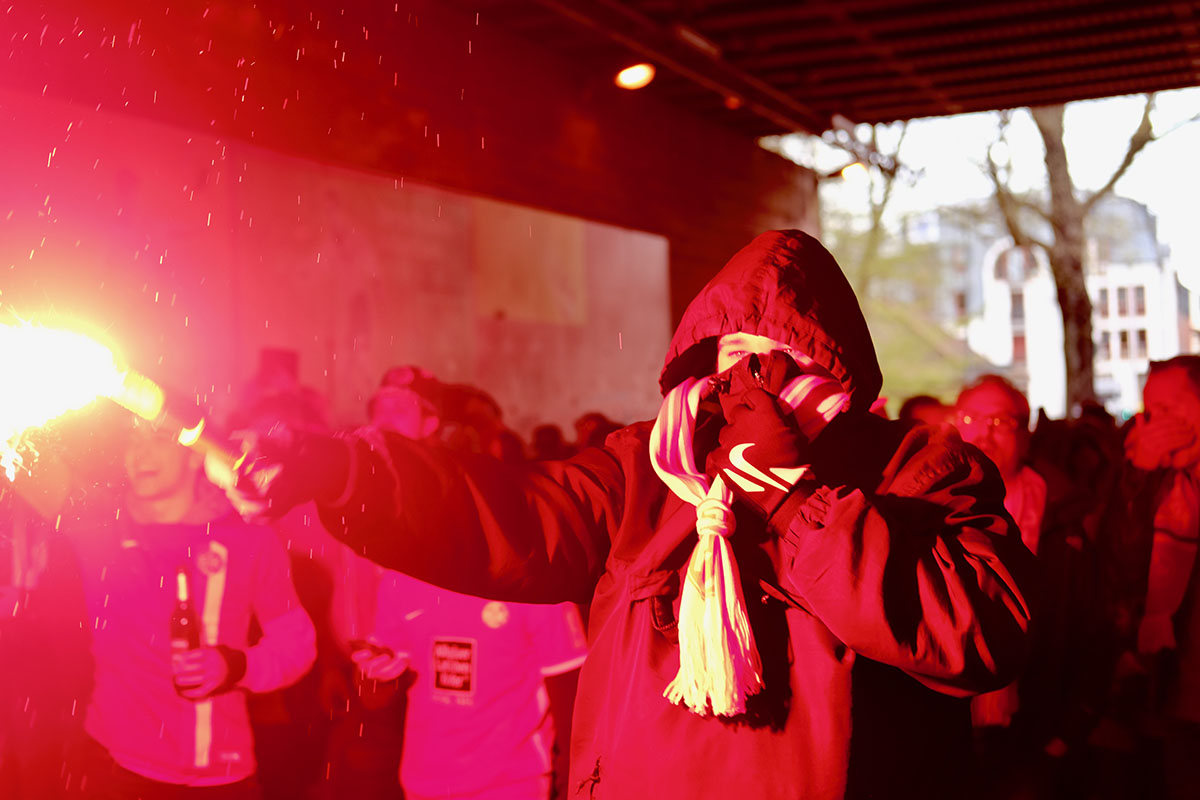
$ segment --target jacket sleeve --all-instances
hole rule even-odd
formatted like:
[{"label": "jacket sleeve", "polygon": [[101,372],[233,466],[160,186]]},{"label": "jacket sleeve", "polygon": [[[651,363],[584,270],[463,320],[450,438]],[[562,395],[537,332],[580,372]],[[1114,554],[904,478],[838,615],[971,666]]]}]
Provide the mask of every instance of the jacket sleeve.
[{"label": "jacket sleeve", "polygon": [[258,552],[253,574],[252,607],[263,633],[259,641],[245,650],[246,670],[238,685],[252,692],[266,692],[294,684],[311,668],[316,656],[315,631],[312,621],[300,603],[290,576],[291,572],[287,554],[272,532],[263,529],[260,533],[263,545]]},{"label": "jacket sleeve", "polygon": [[1191,472],[1173,471],[1156,501],[1153,522],[1153,538],[1144,611],[1145,616],[1174,616],[1178,611],[1187,592],[1196,557],[1200,527],[1200,483]]},{"label": "jacket sleeve", "polygon": [[782,533],[785,554],[792,555],[784,581],[840,640],[860,655],[900,668],[928,686],[944,693],[962,696],[1003,687],[1018,675],[1028,652],[1031,615],[1029,596],[1037,567],[1003,505],[1003,483],[994,466],[947,429],[920,428],[909,434],[885,469],[877,491],[821,486],[793,507]]},{"label": "jacket sleeve", "polygon": [[415,442],[394,434],[362,431],[349,438],[352,449],[350,473],[344,496],[320,510],[326,529],[345,540],[358,553],[383,566],[453,591],[502,600],[539,603],[588,600],[602,570],[623,507],[624,475],[616,456],[609,449],[591,449],[568,461],[510,464],[483,456],[455,454],[442,447]]}]

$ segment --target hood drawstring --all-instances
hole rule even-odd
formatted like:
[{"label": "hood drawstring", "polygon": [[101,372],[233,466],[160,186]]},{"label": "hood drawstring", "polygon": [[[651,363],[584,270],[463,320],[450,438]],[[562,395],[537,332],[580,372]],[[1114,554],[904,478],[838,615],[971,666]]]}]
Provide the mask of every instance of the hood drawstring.
[{"label": "hood drawstring", "polygon": [[[732,509],[733,495],[720,475],[712,479],[696,467],[693,440],[699,401],[711,384],[712,376],[701,379],[689,377],[666,394],[650,438],[650,460],[661,481],[677,496],[696,507],[698,540],[689,561],[682,591],[679,619],[680,669],[663,693],[671,703],[682,704],[699,715],[733,716],[745,712],[746,699],[763,688],[761,662],[746,614],[738,567],[728,540],[736,525]],[[850,404],[845,391],[824,398],[817,408],[806,408],[804,399],[822,394],[813,389],[834,379],[807,374],[790,381],[779,398],[796,410],[803,434],[812,441],[828,421]]]}]

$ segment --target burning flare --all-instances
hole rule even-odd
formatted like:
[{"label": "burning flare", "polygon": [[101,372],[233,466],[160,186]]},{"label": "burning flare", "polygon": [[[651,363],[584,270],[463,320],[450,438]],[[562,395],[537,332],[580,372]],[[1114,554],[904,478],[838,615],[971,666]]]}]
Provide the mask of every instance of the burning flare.
[{"label": "burning flare", "polygon": [[46,328],[27,323],[0,326],[0,375],[4,376],[8,385],[0,393],[0,464],[11,481],[22,464],[23,454],[33,453],[27,439],[28,433],[67,412],[84,407],[99,397],[116,394],[122,385],[123,375],[109,349],[85,335],[69,331]]},{"label": "burning flare", "polygon": [[103,396],[155,425],[177,431],[179,443],[203,453],[210,462],[210,478],[233,483],[241,454],[206,431],[206,420],[201,416],[184,417],[169,408],[165,391],[151,379],[133,370],[119,365],[111,349],[81,333],[38,326],[25,322],[14,325],[0,324],[0,374],[8,380],[8,391],[0,391],[0,466],[11,481],[20,467],[28,470],[24,457],[38,455],[29,441],[29,433],[66,413],[83,407]]}]

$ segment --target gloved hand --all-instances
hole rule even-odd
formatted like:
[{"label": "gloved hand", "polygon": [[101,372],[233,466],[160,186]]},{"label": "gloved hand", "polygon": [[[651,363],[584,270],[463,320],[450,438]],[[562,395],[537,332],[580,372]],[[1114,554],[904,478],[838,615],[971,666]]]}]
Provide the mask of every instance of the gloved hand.
[{"label": "gloved hand", "polygon": [[190,700],[197,701],[230,690],[246,673],[246,655],[241,651],[223,646],[212,647],[203,647],[183,652],[172,657],[172,670],[174,682],[180,695]]},{"label": "gloved hand", "polygon": [[235,480],[231,485],[220,480],[219,467],[206,462],[206,471],[213,482],[222,487],[236,510],[248,521],[265,521],[279,518],[296,505],[309,501],[332,502],[344,491],[348,480],[351,454],[349,446],[344,440],[328,435],[309,433],[297,434],[277,425],[268,436],[245,432],[241,437],[243,455],[236,468]]},{"label": "gloved hand", "polygon": [[800,431],[791,411],[776,395],[799,373],[799,368],[790,357],[778,350],[763,358],[753,353],[730,369],[728,390],[719,396],[726,424],[720,434],[718,447],[707,457],[706,470],[711,475],[720,474],[736,497],[753,508],[765,519],[769,518],[784,501],[804,471],[808,442]]}]

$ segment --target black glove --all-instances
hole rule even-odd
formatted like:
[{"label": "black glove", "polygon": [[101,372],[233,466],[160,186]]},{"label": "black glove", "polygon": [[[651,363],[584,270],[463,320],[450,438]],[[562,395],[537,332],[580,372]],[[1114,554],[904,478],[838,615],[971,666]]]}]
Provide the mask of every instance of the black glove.
[{"label": "black glove", "polygon": [[295,506],[309,501],[332,503],[344,492],[349,478],[351,455],[349,444],[345,440],[329,435],[310,433],[294,433],[277,427],[267,436],[251,436],[243,440],[244,454],[238,465],[236,483],[226,491],[235,508],[245,519],[252,520],[277,519]]},{"label": "black glove", "polygon": [[188,700],[197,701],[230,691],[246,675],[247,657],[243,651],[220,645],[213,647],[202,647],[187,651],[172,659],[172,670],[174,683],[179,694]]},{"label": "black glove", "polygon": [[721,475],[736,497],[756,510],[764,519],[768,519],[784,501],[803,472],[801,466],[806,463],[808,443],[796,424],[791,411],[776,395],[799,373],[799,368],[790,357],[779,351],[774,351],[764,359],[753,353],[730,369],[728,391],[719,396],[726,424],[719,434],[719,446],[707,457],[706,468],[710,475]]}]

